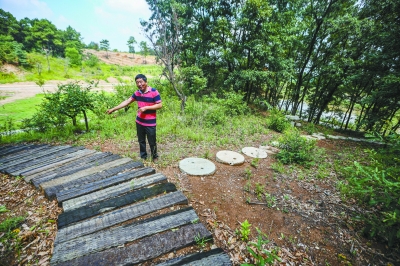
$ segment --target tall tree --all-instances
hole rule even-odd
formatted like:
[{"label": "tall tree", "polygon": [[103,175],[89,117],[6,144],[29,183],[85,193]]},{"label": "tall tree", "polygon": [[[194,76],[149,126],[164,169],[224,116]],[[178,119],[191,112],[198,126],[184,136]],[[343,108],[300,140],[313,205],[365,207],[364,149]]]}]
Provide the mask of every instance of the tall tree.
[{"label": "tall tree", "polygon": [[104,39],[100,41],[100,50],[102,50],[106,51],[106,58],[109,58],[109,56],[108,52],[110,48],[110,45],[108,40]]},{"label": "tall tree", "polygon": [[7,12],[0,8],[0,35],[6,36],[10,35],[10,36],[14,37],[19,30],[19,26],[18,22],[14,16],[11,13]]},{"label": "tall tree", "polygon": [[84,46],[84,43],[83,45],[81,34],[74,29],[70,26],[68,26],[65,31],[62,31],[62,41],[63,47],[64,49],[68,47],[70,48],[74,48],[78,51],[81,52],[81,51]]},{"label": "tall tree", "polygon": [[146,58],[149,54],[149,48],[146,42],[145,41],[141,41],[140,44],[141,52],[144,57],[144,61],[142,62],[147,63]]},{"label": "tall tree", "polygon": [[128,47],[129,49],[129,53],[135,53],[135,47],[134,47],[137,42],[133,36],[130,36],[127,42]]},{"label": "tall tree", "polygon": [[182,87],[179,84],[175,71],[178,66],[180,61],[178,56],[181,50],[180,38],[180,23],[178,20],[176,10],[179,6],[175,2],[167,1],[147,0],[148,3],[153,13],[149,21],[140,21],[144,29],[146,36],[151,43],[155,54],[158,60],[160,60],[163,66],[163,76],[165,76],[170,83],[181,101],[181,111],[183,111],[185,107],[186,97]]}]

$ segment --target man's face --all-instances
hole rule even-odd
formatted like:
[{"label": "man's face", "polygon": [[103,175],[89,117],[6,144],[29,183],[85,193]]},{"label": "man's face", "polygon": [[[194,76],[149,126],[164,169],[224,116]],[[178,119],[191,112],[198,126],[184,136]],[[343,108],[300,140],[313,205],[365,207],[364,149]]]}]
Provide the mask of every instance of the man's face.
[{"label": "man's face", "polygon": [[142,79],[140,78],[136,80],[136,84],[139,89],[143,92],[145,92],[147,88],[147,82],[146,82]]}]

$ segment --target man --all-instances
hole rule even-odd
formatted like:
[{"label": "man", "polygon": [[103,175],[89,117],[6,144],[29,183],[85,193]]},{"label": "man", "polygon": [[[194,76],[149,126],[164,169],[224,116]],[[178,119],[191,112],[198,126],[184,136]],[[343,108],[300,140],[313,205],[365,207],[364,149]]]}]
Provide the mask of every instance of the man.
[{"label": "man", "polygon": [[145,160],[147,159],[146,142],[146,135],[150,147],[151,155],[153,161],[156,161],[158,157],[156,141],[156,110],[162,108],[161,98],[159,92],[155,89],[149,86],[148,87],[146,75],[138,74],[135,78],[135,80],[138,90],[129,98],[113,108],[106,111],[110,114],[119,109],[126,107],[136,100],[138,107],[136,122],[137,135],[140,149],[140,157]]}]

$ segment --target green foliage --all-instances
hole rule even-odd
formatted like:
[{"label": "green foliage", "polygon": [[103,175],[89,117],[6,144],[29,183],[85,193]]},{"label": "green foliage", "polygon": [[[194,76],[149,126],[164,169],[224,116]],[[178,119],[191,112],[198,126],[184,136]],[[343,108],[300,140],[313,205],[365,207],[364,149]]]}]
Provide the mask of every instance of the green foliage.
[{"label": "green foliage", "polygon": [[7,259],[8,256],[11,256],[12,253],[16,251],[18,252],[19,246],[20,241],[21,241],[18,236],[20,229],[18,228],[25,219],[25,217],[19,216],[9,216],[3,220],[0,224],[0,243],[2,247],[1,252],[1,257]]},{"label": "green foliage", "polygon": [[12,64],[19,65],[26,67],[29,65],[27,59],[27,55],[26,51],[23,50],[23,46],[22,44],[15,41],[9,36],[4,36],[0,35],[0,64],[4,63],[8,63]]},{"label": "green foliage", "polygon": [[0,205],[0,213],[4,213],[9,211],[6,207],[5,205]]},{"label": "green foliage", "polygon": [[80,66],[82,62],[82,58],[78,50],[74,47],[67,47],[65,50],[65,57],[68,58],[69,58],[71,67],[72,66]]},{"label": "green foliage", "polygon": [[84,62],[86,66],[91,67],[96,67],[99,63],[100,61],[97,56],[96,56],[92,54],[90,54],[86,60]]},{"label": "green foliage", "polygon": [[109,51],[110,47],[109,41],[106,39],[104,39],[100,41],[100,50],[102,50]]},{"label": "green foliage", "polygon": [[0,141],[3,135],[11,135],[14,130],[16,129],[15,124],[12,118],[11,118],[7,116],[5,119],[3,124],[0,124]]},{"label": "green foliage", "polygon": [[137,43],[136,39],[132,36],[130,36],[127,42],[127,44],[129,48],[129,53],[135,53],[134,45]]},{"label": "green foliage", "polygon": [[[363,165],[355,160],[354,165],[344,168],[342,173],[346,179],[338,184],[342,193],[347,196],[357,198],[360,202],[376,210],[363,217],[365,224],[364,233],[370,237],[376,237],[384,239],[391,246],[400,245],[400,183],[398,179],[398,168],[386,167],[394,159],[376,160],[382,156],[374,152],[368,151],[369,161],[369,165]],[[383,153],[387,154],[386,149]]]},{"label": "green foliage", "polygon": [[282,132],[291,127],[291,125],[290,123],[282,112],[277,109],[273,109],[271,110],[266,122],[268,128],[278,132]]},{"label": "green foliage", "polygon": [[247,241],[248,240],[251,233],[251,225],[248,221],[247,218],[244,222],[240,223],[241,225],[240,229],[239,230],[240,236],[243,241]]},{"label": "green foliage", "polygon": [[19,216],[15,216],[17,217],[10,217],[6,219],[0,223],[0,232],[4,233],[9,234],[20,225],[21,222],[25,220],[25,217]]},{"label": "green foliage", "polygon": [[246,264],[241,264],[241,266],[251,266],[255,265],[257,266],[272,265],[278,261],[279,263],[281,260],[277,254],[277,250],[275,249],[272,251],[265,249],[265,245],[266,245],[270,242],[267,235],[263,233],[260,229],[256,227],[256,229],[258,233],[257,238],[257,242],[249,242],[247,246],[247,250],[251,255],[254,260],[254,264],[244,263]]},{"label": "green foliage", "polygon": [[316,140],[309,140],[301,136],[299,131],[295,127],[290,130],[285,131],[283,135],[278,140],[280,144],[279,145],[280,151],[276,156],[279,161],[285,164],[298,163],[298,164],[307,165],[311,163],[314,159],[313,155],[316,144]]},{"label": "green foliage", "polygon": [[18,81],[18,77],[13,73],[6,73],[0,72],[0,84],[12,83]]},{"label": "green foliage", "polygon": [[265,199],[267,203],[267,206],[270,208],[274,207],[276,204],[276,197],[268,193],[265,193]]},{"label": "green foliage", "polygon": [[216,105],[216,111],[218,111],[220,116],[225,115],[230,116],[234,116],[243,115],[249,112],[249,109],[247,105],[243,100],[243,96],[241,93],[229,92],[225,92],[222,96],[218,96],[215,92],[208,96],[203,97],[203,102]]},{"label": "green foliage", "polygon": [[194,238],[197,245],[201,248],[205,248],[208,241],[212,240],[205,237],[201,237],[199,232]]},{"label": "green foliage", "polygon": [[89,110],[94,110],[94,103],[96,100],[95,96],[90,92],[91,88],[91,84],[83,89],[76,81],[62,85],[58,85],[58,90],[54,93],[45,93],[44,97],[45,99],[41,104],[37,113],[30,119],[24,120],[24,128],[28,129],[31,128],[37,128],[41,131],[45,131],[54,126],[57,127],[63,127],[65,124],[68,118],[71,119],[73,126],[77,126],[77,118],[79,114],[83,114],[87,132],[89,129],[88,125],[87,112]]},{"label": "green foliage", "polygon": [[259,201],[260,199],[261,201],[263,194],[264,196],[265,190],[265,189],[264,185],[260,184],[261,183],[256,183],[255,189],[255,193]]},{"label": "green foliage", "polygon": [[196,66],[189,66],[191,67],[180,68],[179,78],[182,82],[183,88],[185,95],[201,95],[202,90],[206,87],[207,83],[207,79],[205,78],[201,69]]},{"label": "green foliage", "polygon": [[120,102],[129,98],[137,89],[136,83],[134,82],[130,83],[121,83],[115,86],[114,88],[115,92],[115,96],[119,102]]},{"label": "green foliage", "polygon": [[303,127],[306,132],[310,135],[314,134],[312,133],[317,133],[318,131],[318,130],[315,125],[316,124],[310,123],[306,123],[304,127]]}]

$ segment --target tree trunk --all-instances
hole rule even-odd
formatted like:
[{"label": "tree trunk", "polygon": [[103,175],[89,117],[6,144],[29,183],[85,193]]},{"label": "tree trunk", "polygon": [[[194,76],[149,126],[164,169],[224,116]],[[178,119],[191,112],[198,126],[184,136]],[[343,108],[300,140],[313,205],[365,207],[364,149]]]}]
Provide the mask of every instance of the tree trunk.
[{"label": "tree trunk", "polygon": [[87,115],[85,111],[86,110],[81,111],[83,112],[85,123],[86,128],[86,132],[89,132],[89,128],[88,123]]}]

